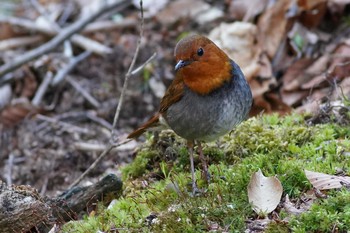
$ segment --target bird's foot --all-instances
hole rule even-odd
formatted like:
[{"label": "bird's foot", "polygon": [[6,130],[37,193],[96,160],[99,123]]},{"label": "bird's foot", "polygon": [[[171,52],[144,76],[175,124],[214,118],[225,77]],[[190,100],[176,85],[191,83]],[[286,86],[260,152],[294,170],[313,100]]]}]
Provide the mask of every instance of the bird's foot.
[{"label": "bird's foot", "polygon": [[204,189],[200,189],[196,186],[198,185],[193,185],[192,183],[192,191],[191,195],[192,197],[196,197],[200,196],[205,193],[205,190]]},{"label": "bird's foot", "polygon": [[204,171],[203,169],[202,178],[203,176],[206,181],[208,185],[209,184],[210,184],[211,179],[211,175],[209,171],[207,170],[209,169],[205,169]]}]

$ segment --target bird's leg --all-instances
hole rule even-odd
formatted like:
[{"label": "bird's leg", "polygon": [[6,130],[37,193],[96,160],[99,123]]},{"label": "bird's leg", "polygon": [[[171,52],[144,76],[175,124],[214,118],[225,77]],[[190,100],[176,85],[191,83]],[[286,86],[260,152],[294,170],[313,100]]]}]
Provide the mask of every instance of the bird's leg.
[{"label": "bird's leg", "polygon": [[208,167],[206,159],[204,155],[203,154],[201,143],[198,141],[197,141],[199,157],[201,161],[203,169],[204,176],[208,184],[210,183],[210,178],[211,178],[210,174],[208,170]]},{"label": "bird's leg", "polygon": [[194,142],[192,141],[188,141],[188,146],[190,154],[191,173],[192,177],[192,193],[194,197],[199,191],[196,184],[195,171],[194,164],[194,160],[193,156],[194,152]]}]

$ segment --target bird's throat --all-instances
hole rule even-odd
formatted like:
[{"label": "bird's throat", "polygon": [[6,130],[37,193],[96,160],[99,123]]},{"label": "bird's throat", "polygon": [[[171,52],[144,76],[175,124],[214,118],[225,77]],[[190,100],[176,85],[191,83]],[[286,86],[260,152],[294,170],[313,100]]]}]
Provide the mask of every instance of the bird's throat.
[{"label": "bird's throat", "polygon": [[232,66],[228,63],[223,66],[222,65],[217,67],[213,66],[205,66],[198,69],[183,69],[181,73],[183,79],[185,84],[193,91],[201,95],[205,95],[210,93],[215,90],[223,86],[225,82],[229,81],[232,76]]}]

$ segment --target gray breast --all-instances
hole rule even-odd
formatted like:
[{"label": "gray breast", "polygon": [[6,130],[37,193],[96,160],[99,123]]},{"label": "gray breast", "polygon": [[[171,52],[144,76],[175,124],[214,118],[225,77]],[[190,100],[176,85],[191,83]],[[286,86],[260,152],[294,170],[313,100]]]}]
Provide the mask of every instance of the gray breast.
[{"label": "gray breast", "polygon": [[232,73],[232,79],[220,88],[205,96],[196,94],[185,86],[184,95],[180,101],[174,104],[169,108],[164,116],[167,123],[178,135],[188,140],[212,141],[232,130],[234,126],[238,124],[245,119],[251,107],[252,101],[252,96],[250,88],[245,79],[238,65],[232,61],[233,70]]}]

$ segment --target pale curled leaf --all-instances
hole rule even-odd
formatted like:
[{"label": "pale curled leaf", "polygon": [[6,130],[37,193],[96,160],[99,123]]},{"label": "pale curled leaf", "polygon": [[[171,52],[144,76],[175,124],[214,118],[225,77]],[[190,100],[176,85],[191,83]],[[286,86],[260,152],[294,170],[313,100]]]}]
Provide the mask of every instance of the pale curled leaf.
[{"label": "pale curled leaf", "polygon": [[283,188],[281,184],[277,177],[265,177],[262,173],[260,169],[260,170],[252,175],[248,187],[248,197],[249,201],[253,206],[253,210],[257,213],[270,213],[276,208],[280,201],[283,192]]},{"label": "pale curled leaf", "polygon": [[345,185],[350,185],[350,177],[346,176],[336,176],[322,173],[305,170],[305,174],[307,178],[313,186],[315,188],[321,190],[334,189],[343,187]]}]

